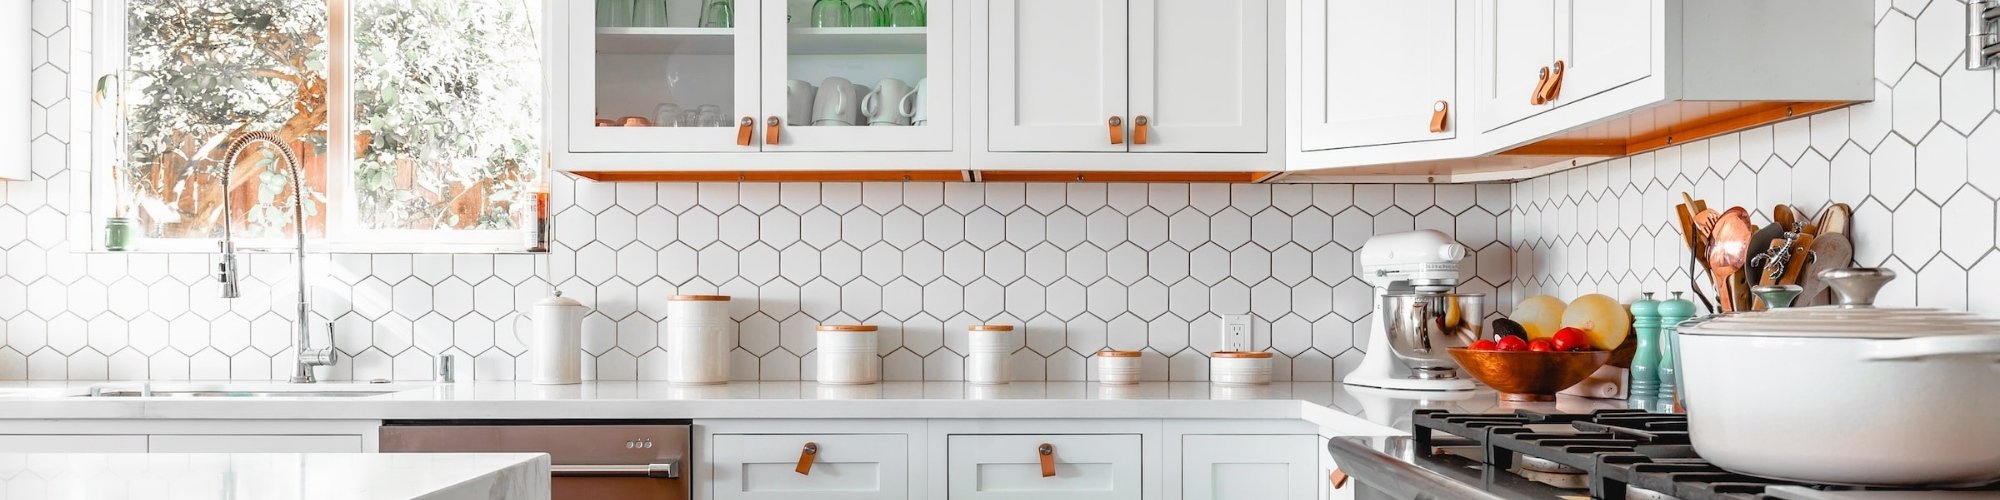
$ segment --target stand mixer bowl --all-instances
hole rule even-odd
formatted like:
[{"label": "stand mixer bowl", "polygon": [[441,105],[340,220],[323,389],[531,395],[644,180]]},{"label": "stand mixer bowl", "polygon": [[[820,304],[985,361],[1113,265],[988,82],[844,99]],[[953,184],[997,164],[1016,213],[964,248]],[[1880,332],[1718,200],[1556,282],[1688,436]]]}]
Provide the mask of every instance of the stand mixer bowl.
[{"label": "stand mixer bowl", "polygon": [[1457,379],[1458,365],[1449,354],[1449,348],[1467,346],[1481,337],[1484,312],[1484,294],[1426,293],[1401,293],[1383,295],[1384,321],[1393,357],[1408,367],[1415,377],[1421,379]]}]

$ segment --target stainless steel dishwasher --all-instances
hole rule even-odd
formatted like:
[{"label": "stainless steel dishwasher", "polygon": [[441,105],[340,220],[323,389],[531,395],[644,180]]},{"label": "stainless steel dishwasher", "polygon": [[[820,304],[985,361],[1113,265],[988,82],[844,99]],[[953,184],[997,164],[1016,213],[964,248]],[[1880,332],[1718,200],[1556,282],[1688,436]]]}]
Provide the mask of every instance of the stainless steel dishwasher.
[{"label": "stainless steel dishwasher", "polygon": [[447,453],[524,452],[548,453],[552,458],[553,496],[555,500],[612,499],[657,499],[678,500],[691,498],[691,486],[684,470],[691,455],[690,422],[684,420],[386,420],[379,434],[380,452],[443,452]]}]

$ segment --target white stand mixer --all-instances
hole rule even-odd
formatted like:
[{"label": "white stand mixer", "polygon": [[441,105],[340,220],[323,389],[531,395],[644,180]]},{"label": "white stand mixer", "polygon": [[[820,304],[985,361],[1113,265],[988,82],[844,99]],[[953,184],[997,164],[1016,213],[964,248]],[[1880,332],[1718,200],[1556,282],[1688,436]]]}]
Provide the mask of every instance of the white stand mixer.
[{"label": "white stand mixer", "polygon": [[[1385,297],[1393,295],[1427,295],[1448,294],[1460,283],[1459,264],[1466,254],[1466,249],[1441,232],[1433,230],[1419,230],[1373,236],[1363,246],[1358,257],[1362,272],[1361,279],[1373,286],[1373,315],[1369,325],[1369,347],[1360,365],[1343,379],[1344,384],[1394,390],[1433,391],[1468,391],[1474,389],[1473,381],[1458,377],[1455,367],[1415,369],[1402,358],[1415,356],[1410,353],[1399,353],[1388,332],[1393,319],[1385,310]],[[1461,321],[1468,321],[1476,327],[1482,320],[1479,314],[1467,314]],[[1428,352],[1423,357],[1436,358],[1446,355],[1441,352]]]}]

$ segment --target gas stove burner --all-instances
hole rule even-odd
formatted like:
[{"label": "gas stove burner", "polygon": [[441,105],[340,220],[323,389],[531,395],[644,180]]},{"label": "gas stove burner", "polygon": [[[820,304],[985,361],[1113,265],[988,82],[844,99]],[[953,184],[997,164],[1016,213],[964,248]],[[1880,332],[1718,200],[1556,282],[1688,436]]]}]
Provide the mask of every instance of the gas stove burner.
[{"label": "gas stove burner", "polygon": [[[1590,498],[1608,500],[1767,500],[1785,498],[1793,491],[1852,492],[1857,488],[1813,484],[1744,475],[1721,469],[1700,458],[1688,440],[1686,415],[1649,413],[1643,410],[1600,410],[1587,414],[1548,413],[1522,410],[1511,413],[1469,414],[1419,408],[1412,417],[1411,449],[1421,457],[1453,455],[1478,458],[1492,470],[1503,471],[1566,492],[1557,497],[1572,498],[1587,490]],[[1916,498],[1943,493],[1936,491],[1864,490],[1870,494],[1897,492]],[[2000,499],[2000,485],[1990,485],[1973,493]]]}]

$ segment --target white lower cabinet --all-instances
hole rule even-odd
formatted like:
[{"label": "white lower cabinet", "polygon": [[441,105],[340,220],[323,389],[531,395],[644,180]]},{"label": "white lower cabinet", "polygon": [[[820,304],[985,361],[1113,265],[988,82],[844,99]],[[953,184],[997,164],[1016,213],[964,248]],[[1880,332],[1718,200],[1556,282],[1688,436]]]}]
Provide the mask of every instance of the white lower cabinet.
[{"label": "white lower cabinet", "polygon": [[145,437],[145,451],[155,453],[358,453],[364,451],[363,438],[357,435],[153,435]]},{"label": "white lower cabinet", "polygon": [[1316,469],[1319,461],[1315,435],[1184,435],[1181,440],[1179,489],[1182,500],[1306,500],[1315,497]]},{"label": "white lower cabinet", "polygon": [[[778,500],[801,499],[825,500],[898,499],[909,498],[909,436],[902,434],[794,434],[764,435],[719,434],[712,437],[714,474],[714,498],[718,500]],[[813,456],[805,473],[798,472],[809,447]]]},{"label": "white lower cabinet", "polygon": [[[971,500],[1044,500],[1055,498],[1082,500],[1109,499],[1137,500],[1142,498],[1142,446],[1139,434],[1114,434],[1110,435],[952,435],[947,438],[948,498]],[[1044,446],[1053,465],[1054,476],[1043,476]]]},{"label": "white lower cabinet", "polygon": [[0,435],[0,453],[142,453],[147,451],[147,435],[95,435],[73,434],[49,434],[47,435]]}]

